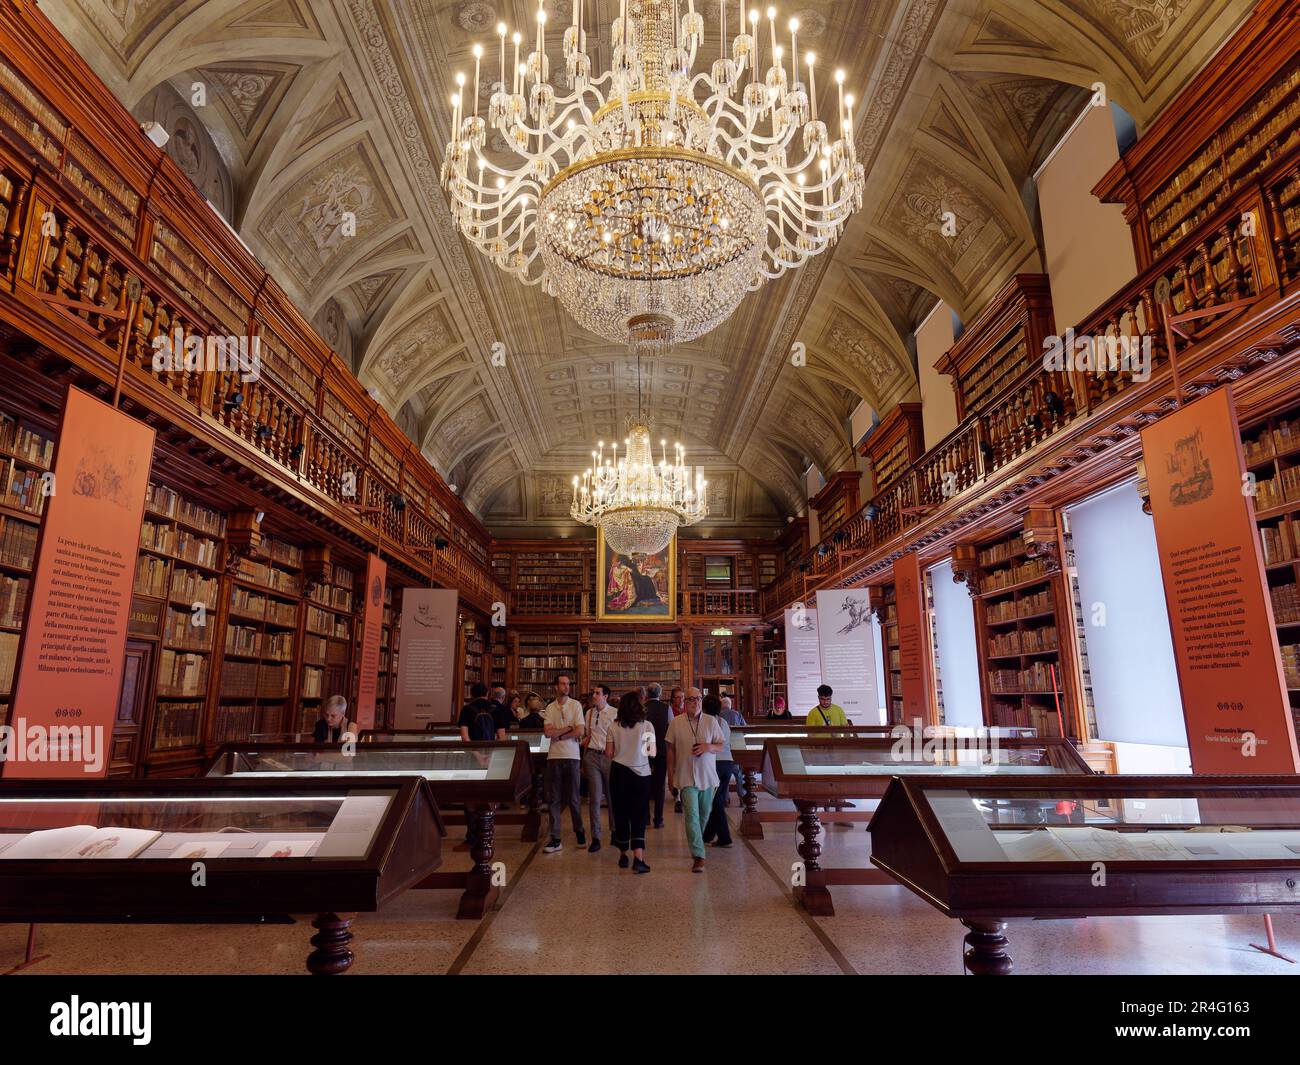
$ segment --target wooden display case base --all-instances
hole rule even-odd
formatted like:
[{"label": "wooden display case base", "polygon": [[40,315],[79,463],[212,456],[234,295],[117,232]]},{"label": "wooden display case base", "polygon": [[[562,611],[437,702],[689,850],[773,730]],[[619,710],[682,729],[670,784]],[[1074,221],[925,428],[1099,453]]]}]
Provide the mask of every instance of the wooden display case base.
[{"label": "wooden display case base", "polygon": [[969,930],[964,940],[968,948],[964,956],[966,969],[974,975],[1010,975],[1013,970],[1012,960],[1006,950],[1008,942],[1005,936],[1006,922],[1001,920],[961,920]]},{"label": "wooden display case base", "polygon": [[319,931],[309,940],[315,949],[308,956],[306,962],[307,969],[314,975],[340,975],[352,966],[355,956],[349,946],[353,938],[350,928],[356,914],[323,913],[317,916],[311,925]]},{"label": "wooden display case base", "polygon": [[473,868],[463,873],[434,873],[416,885],[416,889],[463,889],[457,912],[457,919],[480,919],[496,905],[500,896],[499,888],[493,883],[492,859],[494,855],[494,843],[496,811],[492,804],[471,807],[466,813],[469,829],[469,843],[458,846],[456,850],[468,849],[474,860]]}]

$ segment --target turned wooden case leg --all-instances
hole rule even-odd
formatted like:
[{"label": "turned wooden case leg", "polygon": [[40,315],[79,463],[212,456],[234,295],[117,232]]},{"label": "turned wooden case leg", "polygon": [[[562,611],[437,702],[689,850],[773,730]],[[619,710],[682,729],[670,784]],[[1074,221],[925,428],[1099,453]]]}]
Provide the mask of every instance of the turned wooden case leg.
[{"label": "turned wooden case leg", "polygon": [[743,838],[760,839],[764,838],[763,829],[758,814],[757,783],[757,773],[752,770],[744,770],[743,774],[746,786],[745,795],[742,801],[742,814],[740,824],[740,833]]},{"label": "turned wooden case leg", "polygon": [[1013,970],[1012,960],[1006,950],[1008,942],[1004,934],[1007,923],[1001,920],[963,920],[962,924],[970,930],[964,940],[968,948],[965,954],[965,965],[973,975],[1010,975]]},{"label": "turned wooden case leg", "polygon": [[528,808],[523,825],[520,838],[521,842],[534,842],[538,841],[540,834],[541,813],[543,796],[543,774],[539,772],[533,774],[532,787],[529,794]]},{"label": "turned wooden case leg", "polygon": [[319,931],[309,940],[315,949],[308,955],[306,963],[308,970],[314,975],[339,975],[348,970],[354,962],[354,954],[348,947],[353,938],[350,927],[356,915],[350,914],[323,913],[318,915],[311,925]]},{"label": "turned wooden case leg", "polygon": [[834,916],[834,908],[819,862],[821,847],[819,840],[821,828],[814,803],[799,802],[798,830],[802,840],[797,847],[802,863],[803,885],[793,887],[794,898],[811,914],[818,916]]},{"label": "turned wooden case leg", "polygon": [[474,863],[466,878],[466,888],[459,902],[457,917],[461,919],[480,919],[494,906],[499,896],[499,889],[492,884],[492,859],[494,855],[495,809],[489,804],[467,808],[471,845],[470,853]]}]

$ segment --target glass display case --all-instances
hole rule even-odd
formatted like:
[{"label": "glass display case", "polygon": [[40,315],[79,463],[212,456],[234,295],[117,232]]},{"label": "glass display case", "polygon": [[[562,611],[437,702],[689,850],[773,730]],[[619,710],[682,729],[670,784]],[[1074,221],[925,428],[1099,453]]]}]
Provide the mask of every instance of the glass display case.
[{"label": "glass display case", "polygon": [[233,777],[217,780],[0,781],[0,920],[12,922],[291,922],[294,914],[319,913],[308,968],[317,973],[340,973],[352,963],[350,924],[354,913],[375,911],[392,897],[433,875],[440,864],[443,827],[432,792],[424,779],[390,775],[335,780]]},{"label": "glass display case", "polygon": [[897,778],[886,792],[871,826],[873,864],[949,916],[968,926],[966,963],[972,972],[1000,974],[1012,971],[1004,933],[1008,918],[1054,918],[1144,914],[1261,913],[1296,907],[1300,895],[1300,777],[1097,776],[1034,780],[1023,777],[991,779],[917,776]]},{"label": "glass display case", "polygon": [[463,889],[457,916],[472,919],[481,918],[500,896],[492,875],[497,807],[516,803],[533,786],[527,742],[492,741],[486,742],[428,743],[362,743],[341,745],[239,744],[222,747],[210,762],[206,776],[230,779],[300,779],[343,778],[360,781],[373,776],[416,776],[426,781],[440,809],[459,806],[465,810],[469,849],[474,863],[468,873],[436,873],[421,883],[419,887]]},{"label": "glass display case", "polygon": [[[543,776],[551,741],[539,730],[510,730],[505,735],[506,742],[525,742],[529,746],[532,774],[532,784],[527,797],[527,810],[521,814],[509,813],[499,810],[496,816],[497,824],[522,824],[520,840],[524,842],[535,842],[539,839],[544,792]],[[416,743],[423,744],[463,744],[458,725],[432,725],[424,730],[364,730],[359,737],[359,743],[366,744]]]},{"label": "glass display case", "polygon": [[986,733],[967,736],[909,734],[891,737],[824,738],[820,737],[768,739],[764,745],[762,785],[773,796],[792,801],[796,807],[803,883],[795,886],[795,896],[807,910],[817,915],[832,915],[834,911],[827,884],[882,884],[889,881],[876,869],[823,869],[819,863],[821,826],[817,810],[850,799],[879,800],[895,777],[948,775],[968,781],[984,778],[1001,780],[1038,779],[1058,775],[1091,775],[1090,768],[1067,739],[1003,737]]}]

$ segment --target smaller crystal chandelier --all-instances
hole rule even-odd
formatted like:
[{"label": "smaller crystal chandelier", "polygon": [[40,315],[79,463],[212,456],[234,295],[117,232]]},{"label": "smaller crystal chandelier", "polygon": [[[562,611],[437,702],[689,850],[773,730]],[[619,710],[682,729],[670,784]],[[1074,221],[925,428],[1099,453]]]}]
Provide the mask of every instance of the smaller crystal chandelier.
[{"label": "smaller crystal chandelier", "polygon": [[603,440],[592,454],[593,466],[573,478],[572,518],[601,529],[610,548],[620,555],[653,554],[668,546],[678,528],[692,525],[707,516],[707,483],[700,469],[693,473],[685,463],[685,450],[675,442],[672,463],[667,462],[667,441],[661,441],[660,461],[655,465],[650,434],[650,419],[641,411],[640,362],[638,358],[638,413],[629,419],[624,456],[619,456],[617,443],[612,443],[607,457]]}]

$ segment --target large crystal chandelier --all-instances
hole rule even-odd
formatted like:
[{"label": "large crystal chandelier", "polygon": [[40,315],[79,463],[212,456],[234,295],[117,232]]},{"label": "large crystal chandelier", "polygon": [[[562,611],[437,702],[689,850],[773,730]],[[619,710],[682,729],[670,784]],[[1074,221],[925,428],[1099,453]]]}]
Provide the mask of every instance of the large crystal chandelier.
[{"label": "large crystal chandelier", "polygon": [[685,451],[679,443],[673,445],[673,461],[669,464],[666,439],[660,443],[660,462],[655,464],[648,417],[643,412],[641,403],[640,366],[638,359],[638,413],[630,419],[622,457],[615,442],[607,455],[603,440],[592,453],[593,465],[574,479],[571,514],[577,521],[600,528],[612,550],[620,555],[654,554],[668,545],[677,529],[698,522],[707,515],[707,483],[701,470],[691,471],[685,463]]},{"label": "large crystal chandelier", "polygon": [[[819,112],[815,55],[798,56],[798,20],[789,20],[790,62],[778,40],[775,8],[767,8],[768,34],[763,34],[758,7],[739,2],[740,31],[726,48],[727,0],[719,0],[719,57],[707,72],[692,73],[698,51],[704,43],[704,20],[690,0],[623,0],[610,32],[611,62],[604,74],[594,77],[581,0],[573,0],[573,22],[562,34],[566,93],[551,85],[544,3],[538,2],[535,49],[520,60],[521,32],[509,37],[514,50],[507,62],[507,26],[498,23],[497,71],[485,118],[478,111],[485,50],[475,44],[472,98],[463,72],[451,99],[453,136],[446,149],[442,173],[455,220],[466,238],[501,268],[556,295],[582,327],[650,355],[704,334],[729,317],[745,294],[833,245],[851,212],[861,206],[864,176],[853,142],[853,97],[843,92],[844,71],[835,71],[836,102]],[[514,156],[507,164],[485,155],[489,126],[500,133],[490,148]]]}]

